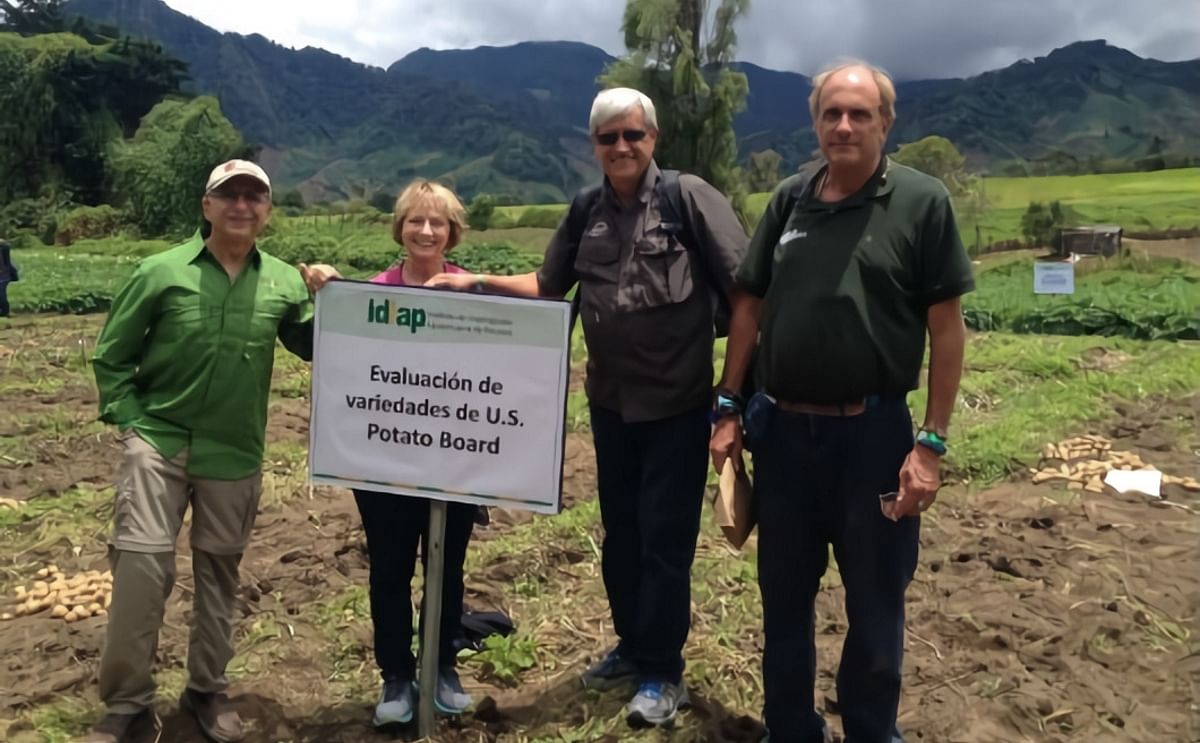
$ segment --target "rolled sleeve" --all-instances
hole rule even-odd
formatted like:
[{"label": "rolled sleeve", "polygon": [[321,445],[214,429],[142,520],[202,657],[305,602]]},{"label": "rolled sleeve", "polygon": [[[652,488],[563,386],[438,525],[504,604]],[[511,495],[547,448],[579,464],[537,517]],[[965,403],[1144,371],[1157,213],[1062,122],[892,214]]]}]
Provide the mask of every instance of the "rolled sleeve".
[{"label": "rolled sleeve", "polygon": [[714,187],[699,177],[681,174],[680,184],[694,237],[700,243],[693,247],[698,250],[708,275],[720,292],[728,296],[735,287],[735,275],[747,252],[748,237],[742,224],[728,199]]},{"label": "rolled sleeve", "polygon": [[99,395],[100,420],[125,429],[137,422],[143,415],[142,403],[138,400],[134,377],[142,358],[142,350],[155,313],[156,303],[153,277],[140,265],[114,298],[105,325],[97,342],[93,360],[93,368]]}]

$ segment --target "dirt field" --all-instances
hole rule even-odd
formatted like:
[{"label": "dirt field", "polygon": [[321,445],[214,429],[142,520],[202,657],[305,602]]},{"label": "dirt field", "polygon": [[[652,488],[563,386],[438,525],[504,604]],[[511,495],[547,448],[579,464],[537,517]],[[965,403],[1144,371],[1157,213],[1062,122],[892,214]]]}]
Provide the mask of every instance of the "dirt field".
[{"label": "dirt field", "polygon": [[1189,261],[1200,265],[1200,238],[1187,238],[1164,240],[1149,240],[1123,239],[1123,245],[1131,254],[1140,256],[1145,255]]},{"label": "dirt field", "polygon": [[[1035,485],[1024,476],[981,490],[958,484],[946,490],[923,524],[921,565],[910,591],[905,684],[900,721],[909,742],[1200,741],[1200,494],[1169,485],[1165,500],[1065,490],[1061,482]],[[376,691],[365,592],[367,569],[361,524],[347,493],[303,485],[308,402],[291,394],[295,365],[276,374],[280,395],[271,407],[266,498],[243,566],[232,693],[251,728],[250,743],[382,740],[368,725]],[[478,531],[469,564],[468,603],[474,609],[500,608],[512,614],[537,659],[516,684],[504,681],[500,660],[463,663],[463,680],[478,702],[477,713],[443,725],[439,741],[615,741],[635,738],[620,720],[622,696],[582,691],[576,674],[613,642],[599,577],[592,454],[587,434],[572,433],[566,450],[566,512],[552,520],[497,512],[492,525]],[[0,594],[9,597],[48,561],[69,572],[105,568],[104,533],[118,450],[110,432],[95,422],[95,395],[83,360],[99,326],[95,317],[18,321],[0,334],[0,495],[21,502],[0,510]],[[761,737],[758,602],[753,559],[741,559],[715,536],[708,516],[697,561],[694,630],[687,652],[696,706],[683,716],[673,740],[755,742]],[[105,619],[99,616],[69,624],[42,614],[0,623],[0,738],[11,741],[61,740],[100,715],[94,680]],[[1200,476],[1200,395],[1118,410],[1117,423],[1078,434],[1102,434],[1170,475]],[[182,686],[192,582],[185,535],[179,555],[180,575],[161,637],[159,664],[166,743],[202,740],[189,720],[174,710]],[[819,704],[838,731],[834,672],[846,624],[836,572],[830,572],[818,602]],[[667,735],[639,732],[637,740],[666,740]],[[38,509],[36,518],[18,518],[24,509]]]}]

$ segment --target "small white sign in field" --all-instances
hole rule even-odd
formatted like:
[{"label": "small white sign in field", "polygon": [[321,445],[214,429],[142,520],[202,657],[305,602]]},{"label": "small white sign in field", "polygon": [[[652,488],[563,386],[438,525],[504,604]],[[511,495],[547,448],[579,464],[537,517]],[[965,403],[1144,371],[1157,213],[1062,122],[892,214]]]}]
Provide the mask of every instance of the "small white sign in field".
[{"label": "small white sign in field", "polygon": [[1034,294],[1074,294],[1074,264],[1070,262],[1037,262],[1034,266]]}]

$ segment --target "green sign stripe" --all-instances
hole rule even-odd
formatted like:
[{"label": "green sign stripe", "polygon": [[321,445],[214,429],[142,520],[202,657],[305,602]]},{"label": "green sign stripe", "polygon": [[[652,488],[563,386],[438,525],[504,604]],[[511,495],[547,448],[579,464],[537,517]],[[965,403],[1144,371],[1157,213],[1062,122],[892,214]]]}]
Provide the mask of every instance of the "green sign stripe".
[{"label": "green sign stripe", "polygon": [[330,475],[319,473],[312,473],[313,478],[322,478],[369,485],[380,485],[417,491],[439,493],[449,495],[468,496],[501,503],[508,502],[550,506],[555,505],[554,501],[546,501],[498,496],[490,494],[447,490],[428,486],[413,486],[407,484]]}]

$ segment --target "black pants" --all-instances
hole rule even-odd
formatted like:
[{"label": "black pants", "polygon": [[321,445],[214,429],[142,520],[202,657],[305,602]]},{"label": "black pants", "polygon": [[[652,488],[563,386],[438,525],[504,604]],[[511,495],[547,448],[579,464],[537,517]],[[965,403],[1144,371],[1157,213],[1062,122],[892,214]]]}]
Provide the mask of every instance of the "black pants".
[{"label": "black pants", "polygon": [[690,570],[694,557],[707,471],[709,428],[706,408],[655,421],[627,423],[616,413],[592,405],[591,418],[597,461],[599,499],[604,529],[602,571],[621,654],[635,662],[642,680],[680,682],[683,669],[682,650],[690,628]]},{"label": "black pants", "polygon": [[0,279],[0,317],[7,317],[10,313],[10,307],[7,295],[8,285],[9,281]]},{"label": "black pants", "polygon": [[861,415],[841,418],[775,412],[754,455],[756,508],[759,532],[759,580],[763,598],[765,638],[763,665],[766,722],[773,740],[806,743],[822,742],[823,721],[814,709],[815,650],[814,643],[814,601],[828,561],[828,545],[832,544],[845,590],[849,626],[837,677],[838,700],[847,743],[893,743],[900,740],[895,724],[900,693],[906,590],[916,568],[920,518],[906,518],[894,523],[882,515],[879,494],[897,490],[899,469],[913,445],[911,421],[905,402],[896,400],[873,406]]},{"label": "black pants", "polygon": [[[369,591],[375,641],[375,657],[385,679],[413,680],[416,676],[415,659],[411,650],[413,629],[411,587],[419,542],[424,563],[427,546],[424,537],[429,525],[429,501],[419,498],[360,490],[353,490],[364,527],[370,562]],[[455,658],[454,643],[461,631],[464,588],[463,565],[474,522],[476,506],[452,502],[448,506],[444,547],[445,553],[439,650],[439,665],[453,665]],[[423,611],[420,622],[423,628],[425,619]]]}]

